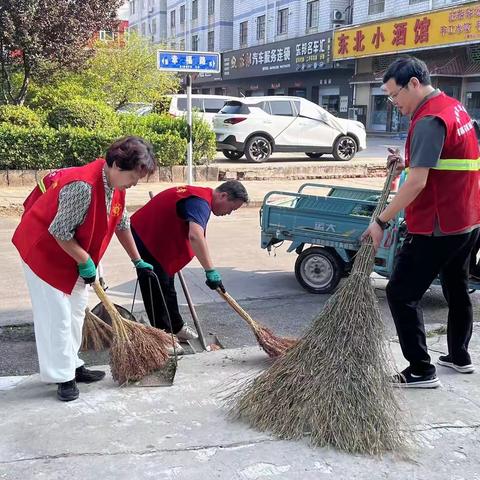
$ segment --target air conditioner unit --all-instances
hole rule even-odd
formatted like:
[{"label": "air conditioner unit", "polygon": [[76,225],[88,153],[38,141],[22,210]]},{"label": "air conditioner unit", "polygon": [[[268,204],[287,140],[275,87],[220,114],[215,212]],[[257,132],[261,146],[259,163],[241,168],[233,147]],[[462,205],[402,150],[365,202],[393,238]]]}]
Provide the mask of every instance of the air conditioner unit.
[{"label": "air conditioner unit", "polygon": [[340,10],[333,10],[332,15],[332,19],[333,23],[344,23],[346,19],[345,12],[344,12]]}]

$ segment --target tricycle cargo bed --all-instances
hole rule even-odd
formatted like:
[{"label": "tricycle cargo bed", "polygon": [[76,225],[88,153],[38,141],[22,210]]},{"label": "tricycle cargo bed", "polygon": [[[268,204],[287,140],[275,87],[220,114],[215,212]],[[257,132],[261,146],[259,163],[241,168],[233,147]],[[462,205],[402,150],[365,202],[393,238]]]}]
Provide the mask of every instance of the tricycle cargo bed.
[{"label": "tricycle cargo bed", "polygon": [[[361,233],[367,228],[379,194],[377,190],[365,190],[319,184],[304,184],[297,193],[275,191],[270,193],[265,197],[262,209],[262,248],[267,248],[270,244],[283,240],[291,240],[297,245],[301,243],[309,243],[335,246],[340,242],[344,248],[354,248],[358,243]],[[318,190],[323,189],[326,195],[315,195],[303,193],[307,188],[313,188]]]}]

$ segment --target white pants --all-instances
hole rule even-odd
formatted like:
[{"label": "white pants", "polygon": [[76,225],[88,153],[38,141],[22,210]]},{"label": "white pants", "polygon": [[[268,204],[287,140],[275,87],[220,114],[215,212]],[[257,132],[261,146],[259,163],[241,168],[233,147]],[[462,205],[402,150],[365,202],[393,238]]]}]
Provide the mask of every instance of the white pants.
[{"label": "white pants", "polygon": [[68,295],[53,287],[38,277],[26,264],[22,262],[26,279],[32,302],[36,343],[40,369],[41,380],[48,383],[60,383],[72,380],[75,376],[75,369],[85,364],[77,355],[81,345],[83,323],[88,300],[88,289],[83,279],[79,277],[71,294]]}]

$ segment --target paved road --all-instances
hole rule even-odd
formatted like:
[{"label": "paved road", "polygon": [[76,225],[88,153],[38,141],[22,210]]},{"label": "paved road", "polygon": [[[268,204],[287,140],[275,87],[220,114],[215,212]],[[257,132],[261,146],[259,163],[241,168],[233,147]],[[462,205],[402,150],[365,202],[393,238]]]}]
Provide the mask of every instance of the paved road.
[{"label": "paved road", "polygon": [[[387,147],[393,147],[400,148],[402,152],[405,142],[403,139],[387,137],[367,137],[367,149],[358,153],[351,162],[363,162],[366,160],[384,162],[386,157]],[[297,164],[304,165],[317,165],[323,163],[331,163],[335,161],[331,155],[324,155],[318,160],[313,161],[303,153],[274,153],[272,156],[264,165],[273,165],[277,166],[284,165],[291,167]],[[219,166],[237,165],[238,166],[250,166],[253,164],[245,162],[245,157],[237,161],[226,159],[221,152],[218,152],[215,158],[215,164]]]},{"label": "paved road", "polygon": [[[295,254],[286,252],[286,245],[269,255],[259,247],[258,209],[249,208],[225,218],[211,218],[208,235],[216,263],[224,279],[225,286],[253,317],[270,327],[279,334],[297,336],[301,333],[321,309],[328,296],[308,294],[299,286],[293,273]],[[3,269],[0,274],[0,285],[4,293],[0,313],[0,345],[0,375],[26,374],[36,371],[36,359],[31,325],[31,315],[28,297],[17,255],[9,242],[17,219],[3,218],[0,222],[0,244]],[[233,347],[256,344],[253,336],[241,319],[213,292],[204,285],[204,273],[195,259],[184,272],[206,332],[216,332],[226,347]],[[130,307],[134,286],[134,272],[118,243],[114,241],[105,258],[105,274],[110,287],[109,293],[115,302]],[[446,315],[445,302],[438,288],[434,288],[426,297],[424,302],[426,323],[444,323]],[[381,307],[389,333],[394,334],[391,318],[384,297],[385,280],[377,279],[376,284]],[[91,356],[86,359],[93,363],[106,363],[106,357]],[[480,310],[479,295],[474,294],[476,319]],[[180,294],[180,301],[185,318],[189,320],[184,298]],[[137,316],[141,315],[143,305],[137,302]],[[10,324],[25,324],[20,327],[6,327]],[[92,292],[90,302],[93,306],[96,302]]]}]

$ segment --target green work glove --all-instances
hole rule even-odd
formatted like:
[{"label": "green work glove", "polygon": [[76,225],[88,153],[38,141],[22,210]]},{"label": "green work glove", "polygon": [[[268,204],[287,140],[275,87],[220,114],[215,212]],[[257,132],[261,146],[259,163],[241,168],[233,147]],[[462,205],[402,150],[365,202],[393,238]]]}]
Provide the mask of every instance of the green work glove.
[{"label": "green work glove", "polygon": [[218,271],[214,269],[209,269],[211,270],[205,270],[206,277],[207,279],[205,283],[210,289],[215,290],[219,287],[224,293],[225,289],[222,282],[221,276]]},{"label": "green work glove", "polygon": [[78,270],[79,274],[84,280],[86,284],[90,284],[94,282],[96,278],[96,272],[97,274],[96,266],[90,256],[87,261],[85,263],[79,264],[78,265]]},{"label": "green work glove", "polygon": [[132,260],[133,264],[134,264],[135,268],[140,269],[146,269],[154,271],[153,270],[153,265],[149,264],[151,263],[146,262],[142,259],[137,259],[139,260]]}]

